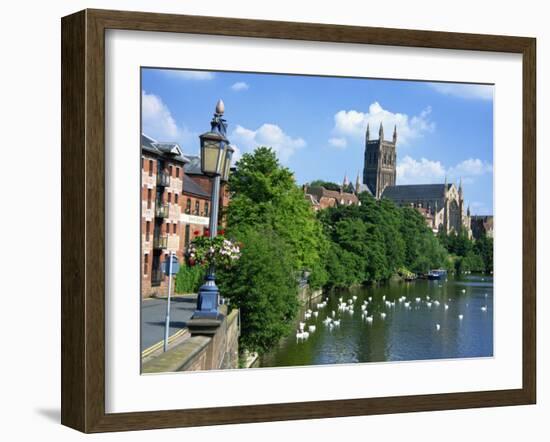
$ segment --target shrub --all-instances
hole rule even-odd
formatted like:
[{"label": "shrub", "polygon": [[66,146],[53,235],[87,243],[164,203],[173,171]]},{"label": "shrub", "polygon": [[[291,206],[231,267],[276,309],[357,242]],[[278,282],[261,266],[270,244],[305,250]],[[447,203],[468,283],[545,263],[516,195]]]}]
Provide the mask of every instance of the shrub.
[{"label": "shrub", "polygon": [[179,270],[176,276],[175,285],[175,293],[194,293],[198,292],[198,289],[202,283],[204,278],[205,270],[200,266],[188,266],[182,265]]}]

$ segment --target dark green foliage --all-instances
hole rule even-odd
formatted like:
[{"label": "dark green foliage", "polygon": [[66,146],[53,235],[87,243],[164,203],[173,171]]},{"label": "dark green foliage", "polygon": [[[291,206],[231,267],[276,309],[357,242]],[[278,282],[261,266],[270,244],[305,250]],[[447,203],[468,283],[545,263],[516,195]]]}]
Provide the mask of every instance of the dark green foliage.
[{"label": "dark green foliage", "polygon": [[179,270],[176,276],[175,283],[175,293],[196,293],[203,281],[205,270],[200,266],[190,266],[182,265]]},{"label": "dark green foliage", "polygon": [[309,183],[308,187],[323,187],[328,190],[339,191],[340,189],[340,185],[336,183],[322,180],[318,179],[319,180],[313,180],[313,181]]},{"label": "dark green foliage", "polygon": [[219,272],[218,277],[221,293],[230,300],[231,304],[240,308],[241,320],[241,332],[240,345],[245,349],[262,353],[270,349],[282,337],[289,333],[298,307],[296,274],[292,264],[292,248],[278,235],[268,227],[262,228],[239,229],[238,238],[243,244],[242,255],[233,269]]},{"label": "dark green foliage", "polygon": [[474,252],[480,256],[483,262],[484,271],[489,273],[493,271],[493,238],[488,237],[484,235],[475,242],[474,248]]},{"label": "dark green foliage", "polygon": [[441,244],[454,256],[452,268],[458,273],[462,273],[468,271],[489,273],[493,271],[493,239],[484,235],[477,240],[469,239],[466,232],[462,231],[457,234],[456,233],[446,234],[443,232],[438,233],[438,238]]},{"label": "dark green foliage", "polygon": [[443,266],[446,260],[447,253],[426,225],[422,216],[414,209],[397,207],[389,200],[377,201],[365,192],[360,197],[361,205],[332,208],[322,212],[320,216],[325,232],[331,243],[327,263],[329,278],[328,284],[335,287],[344,287],[354,284],[387,279],[404,267],[415,272],[426,272],[430,269]]}]

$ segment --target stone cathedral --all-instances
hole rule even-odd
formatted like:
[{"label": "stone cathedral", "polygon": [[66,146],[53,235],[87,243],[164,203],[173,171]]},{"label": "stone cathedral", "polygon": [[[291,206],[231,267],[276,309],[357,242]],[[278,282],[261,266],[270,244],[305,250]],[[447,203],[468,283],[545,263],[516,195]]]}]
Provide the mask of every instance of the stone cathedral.
[{"label": "stone cathedral", "polygon": [[469,208],[465,211],[463,190],[461,180],[458,187],[454,184],[445,182],[440,184],[396,185],[397,139],[397,127],[394,128],[391,142],[384,138],[384,129],[381,122],[378,139],[370,139],[370,128],[367,124],[366,133],[363,178],[363,182],[371,193],[376,199],[385,198],[392,200],[396,205],[414,207],[423,215],[429,227],[435,232],[442,230],[449,232],[458,232],[461,228],[465,229],[469,237],[471,237],[471,220]]}]

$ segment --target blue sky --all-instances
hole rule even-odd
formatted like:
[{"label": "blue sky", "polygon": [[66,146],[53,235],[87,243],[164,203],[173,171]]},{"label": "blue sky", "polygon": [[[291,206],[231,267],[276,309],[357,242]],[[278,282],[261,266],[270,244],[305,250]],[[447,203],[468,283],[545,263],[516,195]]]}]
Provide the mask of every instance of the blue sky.
[{"label": "blue sky", "polygon": [[353,183],[358,173],[362,173],[365,129],[369,123],[371,138],[377,138],[380,122],[384,123],[384,137],[391,140],[394,124],[398,133],[397,155],[398,159],[397,184],[443,183],[446,175],[449,182],[457,182],[462,177],[466,200],[474,214],[492,214],[493,186],[493,86],[353,78],[172,70],[142,68],[142,123],[144,132],[158,141],[178,141],[185,153],[196,154],[199,149],[199,134],[207,131],[216,102],[220,98],[224,100],[229,139],[237,148],[237,155],[252,151],[258,144],[274,147],[281,162],[293,171],[299,184],[316,179],[342,182],[345,173]]}]

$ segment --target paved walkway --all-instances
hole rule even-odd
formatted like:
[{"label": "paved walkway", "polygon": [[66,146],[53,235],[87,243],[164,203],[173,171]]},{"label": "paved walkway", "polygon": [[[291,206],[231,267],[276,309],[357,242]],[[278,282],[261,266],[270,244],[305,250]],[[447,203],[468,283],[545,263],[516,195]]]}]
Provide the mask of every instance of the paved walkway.
[{"label": "paved walkway", "polygon": [[[146,349],[164,339],[164,333],[166,309],[166,299],[156,299],[155,298],[142,300],[141,308],[141,351]],[[196,308],[196,295],[187,295],[183,296],[176,296],[171,298],[170,328],[169,333],[171,335],[181,329],[186,327],[186,324],[192,315]]]}]

